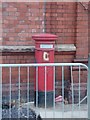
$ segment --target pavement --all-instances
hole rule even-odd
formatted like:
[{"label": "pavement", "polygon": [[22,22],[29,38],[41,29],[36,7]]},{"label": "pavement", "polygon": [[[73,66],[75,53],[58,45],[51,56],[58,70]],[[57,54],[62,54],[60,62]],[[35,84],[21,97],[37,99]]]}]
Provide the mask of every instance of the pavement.
[{"label": "pavement", "polygon": [[27,105],[32,109],[38,114],[40,114],[42,118],[87,118],[88,115],[87,110],[87,104],[80,104],[80,106],[76,104],[71,105],[73,104],[66,104],[66,105],[62,103],[64,102],[59,102],[55,103],[55,106],[50,108],[42,108],[36,107],[34,106],[34,102],[28,102],[30,103],[25,103],[23,106],[27,107]]}]

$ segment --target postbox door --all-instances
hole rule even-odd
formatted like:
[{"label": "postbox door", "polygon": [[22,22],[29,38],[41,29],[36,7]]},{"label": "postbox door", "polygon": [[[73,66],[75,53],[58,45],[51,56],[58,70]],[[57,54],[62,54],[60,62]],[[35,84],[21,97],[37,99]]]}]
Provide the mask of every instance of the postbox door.
[{"label": "postbox door", "polygon": [[53,63],[54,61],[54,51],[53,50],[51,51],[42,51],[40,50],[36,52],[36,62],[39,63]]},{"label": "postbox door", "polygon": [[[39,67],[38,70],[38,89],[41,91],[45,91],[45,73],[46,75],[47,83],[47,89],[46,87],[47,91],[51,91],[53,88],[53,73],[54,73],[52,65],[51,67],[49,66],[47,67],[46,68],[46,73],[45,72],[45,67]],[[44,51],[41,50],[37,51],[37,63],[54,63],[54,51],[53,50],[49,51]]]},{"label": "postbox door", "polygon": [[45,63],[50,62],[48,63],[53,63],[54,61],[54,51],[43,51],[42,56],[42,62]]}]

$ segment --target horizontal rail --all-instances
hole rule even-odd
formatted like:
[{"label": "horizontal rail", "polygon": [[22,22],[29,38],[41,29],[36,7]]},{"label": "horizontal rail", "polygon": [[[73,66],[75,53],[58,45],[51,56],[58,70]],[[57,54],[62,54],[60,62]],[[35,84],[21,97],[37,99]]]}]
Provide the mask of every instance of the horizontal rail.
[{"label": "horizontal rail", "polygon": [[88,66],[82,63],[33,63],[31,64],[0,64],[0,67],[30,67],[30,66],[34,67],[47,66],[81,66],[86,67],[87,71],[88,70]]}]

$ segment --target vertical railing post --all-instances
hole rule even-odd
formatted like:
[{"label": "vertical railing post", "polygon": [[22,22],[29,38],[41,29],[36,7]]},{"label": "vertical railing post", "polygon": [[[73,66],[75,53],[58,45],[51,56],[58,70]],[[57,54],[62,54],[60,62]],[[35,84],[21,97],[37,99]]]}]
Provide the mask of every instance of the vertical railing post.
[{"label": "vertical railing post", "polygon": [[90,33],[89,35],[90,29],[90,0],[88,3],[88,47],[87,45],[88,49],[88,78],[87,91],[87,98],[88,112],[88,119],[90,119]]},{"label": "vertical railing post", "polygon": [[0,67],[0,120],[2,119],[2,67]]},{"label": "vertical railing post", "polygon": [[88,61],[88,76],[87,89],[87,98],[88,110],[88,119],[90,120],[90,54],[89,52]]}]

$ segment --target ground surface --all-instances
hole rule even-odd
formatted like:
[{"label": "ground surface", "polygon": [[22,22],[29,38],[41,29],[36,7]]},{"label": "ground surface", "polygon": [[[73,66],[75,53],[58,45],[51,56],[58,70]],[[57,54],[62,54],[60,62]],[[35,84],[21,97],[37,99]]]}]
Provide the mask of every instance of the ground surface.
[{"label": "ground surface", "polygon": [[42,118],[87,118],[87,105],[85,104],[81,104],[79,107],[77,104],[73,105],[69,104],[65,105],[63,103],[59,103],[61,102],[55,104],[55,107],[51,108],[48,108],[44,109],[46,108],[41,108],[35,107],[33,102],[28,103],[24,104],[24,107],[28,106],[37,112],[37,114],[40,114]]}]

